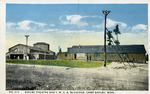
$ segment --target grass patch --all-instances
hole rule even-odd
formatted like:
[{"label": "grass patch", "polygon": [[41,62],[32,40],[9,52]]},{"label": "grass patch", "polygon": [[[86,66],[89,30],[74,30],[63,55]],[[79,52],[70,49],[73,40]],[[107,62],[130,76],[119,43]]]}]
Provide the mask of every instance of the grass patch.
[{"label": "grass patch", "polygon": [[[14,60],[10,59],[8,59],[7,58],[6,63],[21,64],[29,64],[38,65],[42,65],[57,66],[62,66],[69,67],[82,68],[86,68],[99,67],[104,65],[105,64],[101,61],[84,61],[70,60],[18,60],[12,59]],[[110,62],[105,63],[108,65],[112,63]]]}]

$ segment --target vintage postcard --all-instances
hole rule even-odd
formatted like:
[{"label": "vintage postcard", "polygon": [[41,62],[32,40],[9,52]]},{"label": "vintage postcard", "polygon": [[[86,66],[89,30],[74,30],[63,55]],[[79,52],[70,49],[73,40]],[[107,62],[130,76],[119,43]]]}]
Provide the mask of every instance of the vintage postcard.
[{"label": "vintage postcard", "polygon": [[149,60],[148,33],[148,2],[139,2],[139,0],[134,0],[134,2],[125,3],[119,2],[98,2],[98,0],[91,2],[80,1],[66,2],[44,1],[20,2],[13,2],[9,0],[7,1],[2,1],[2,7],[5,12],[2,12],[6,17],[1,21],[4,22],[5,31],[0,34],[4,36],[0,40],[5,44],[7,44],[0,49],[7,49],[1,53],[3,53],[2,61],[4,65],[2,76],[3,80],[3,90],[4,94],[76,94],[137,94],[149,94]]}]

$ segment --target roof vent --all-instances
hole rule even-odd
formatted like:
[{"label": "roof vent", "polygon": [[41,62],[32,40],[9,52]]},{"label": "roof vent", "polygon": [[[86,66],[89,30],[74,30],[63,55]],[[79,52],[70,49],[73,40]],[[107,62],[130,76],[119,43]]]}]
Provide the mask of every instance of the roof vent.
[{"label": "roof vent", "polygon": [[80,44],[79,43],[79,48],[81,48]]}]

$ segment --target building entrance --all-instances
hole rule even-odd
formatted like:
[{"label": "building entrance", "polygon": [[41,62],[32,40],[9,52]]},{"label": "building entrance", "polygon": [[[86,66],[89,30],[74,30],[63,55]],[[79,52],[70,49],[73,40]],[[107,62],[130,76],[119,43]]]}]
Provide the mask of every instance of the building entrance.
[{"label": "building entrance", "polygon": [[23,54],[11,54],[10,57],[10,59],[23,59]]}]

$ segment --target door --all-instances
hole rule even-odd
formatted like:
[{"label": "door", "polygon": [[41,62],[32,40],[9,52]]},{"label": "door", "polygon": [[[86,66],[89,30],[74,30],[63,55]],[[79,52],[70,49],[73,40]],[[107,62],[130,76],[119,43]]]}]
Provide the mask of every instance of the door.
[{"label": "door", "polygon": [[74,59],[77,59],[77,55],[75,53],[74,55]]}]

